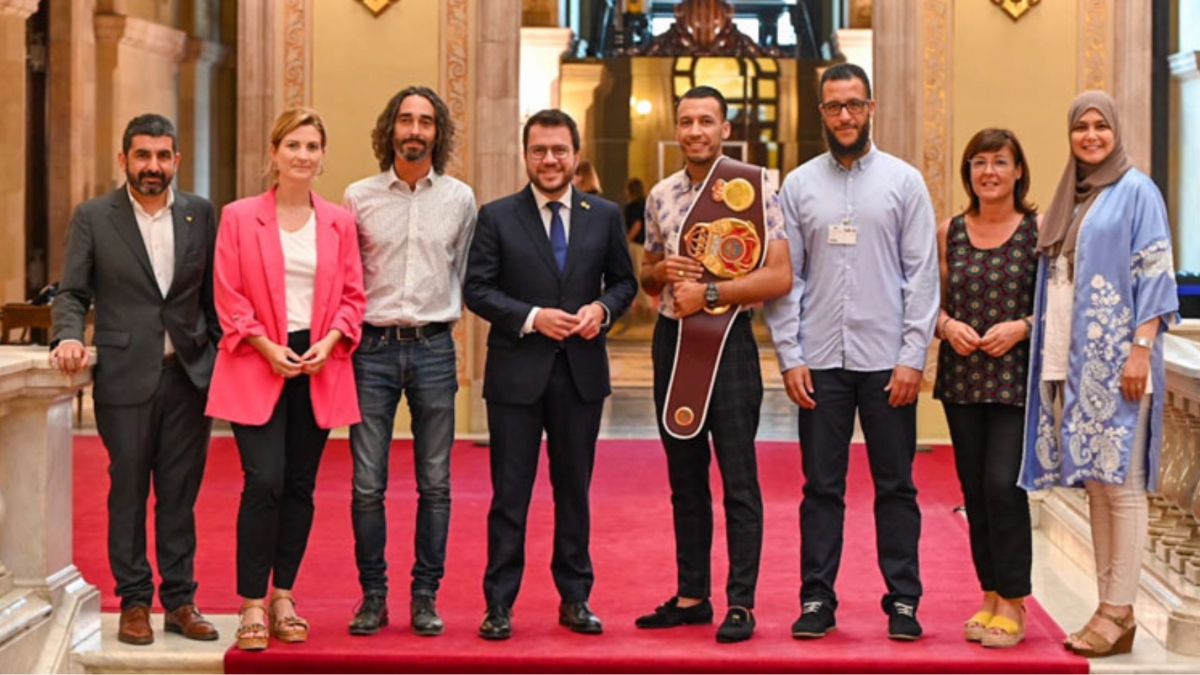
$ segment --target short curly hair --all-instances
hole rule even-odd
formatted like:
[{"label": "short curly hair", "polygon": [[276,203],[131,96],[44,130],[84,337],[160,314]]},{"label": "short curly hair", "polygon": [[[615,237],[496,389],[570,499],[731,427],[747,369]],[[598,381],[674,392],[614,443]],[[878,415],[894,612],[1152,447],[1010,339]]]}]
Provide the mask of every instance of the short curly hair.
[{"label": "short curly hair", "polygon": [[372,145],[381,171],[387,171],[393,167],[396,157],[394,134],[395,124],[403,101],[410,96],[421,96],[430,102],[434,109],[436,133],[432,155],[433,168],[436,173],[443,174],[451,158],[456,137],[456,130],[447,105],[431,88],[420,86],[409,86],[393,96],[377,119],[376,126],[372,132]]}]

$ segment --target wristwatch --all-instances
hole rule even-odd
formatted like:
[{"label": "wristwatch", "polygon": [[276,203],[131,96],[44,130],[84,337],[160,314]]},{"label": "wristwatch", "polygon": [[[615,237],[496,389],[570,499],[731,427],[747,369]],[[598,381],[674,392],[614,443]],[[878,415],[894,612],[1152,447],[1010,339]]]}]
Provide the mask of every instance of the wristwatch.
[{"label": "wristwatch", "polygon": [[1149,349],[1153,349],[1154,341],[1149,338],[1141,336],[1137,336],[1133,338],[1132,343],[1133,346],[1143,347]]},{"label": "wristwatch", "polygon": [[720,298],[720,293],[715,281],[709,281],[706,288],[704,298],[708,309],[715,309],[718,305]]}]

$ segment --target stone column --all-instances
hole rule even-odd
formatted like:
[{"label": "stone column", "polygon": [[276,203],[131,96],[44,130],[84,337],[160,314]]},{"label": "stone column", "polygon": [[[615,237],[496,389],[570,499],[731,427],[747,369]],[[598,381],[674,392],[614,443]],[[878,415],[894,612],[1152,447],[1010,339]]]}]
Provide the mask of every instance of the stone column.
[{"label": "stone column", "polygon": [[0,253],[0,302],[17,302],[25,300],[25,222],[26,120],[27,112],[26,89],[26,20],[37,10],[38,0],[0,0],[0,44],[7,46],[0,53],[0,85],[5,93],[0,103],[0,144],[5,150],[0,156],[0,237],[5,242],[4,251]]},{"label": "stone column", "polygon": [[49,141],[49,206],[50,228],[48,246],[49,280],[60,279],[70,215],[77,204],[101,193],[110,181],[97,184],[95,166],[99,163],[115,166],[115,156],[104,150],[104,156],[98,158],[95,132],[96,110],[96,52],[94,20],[96,0],[62,0],[48,3],[50,18],[49,96],[50,100]]},{"label": "stone column", "polygon": [[182,160],[177,183],[183,188],[207,197],[212,194],[212,186],[214,131],[215,83],[214,72],[227,52],[222,44],[198,38],[190,38],[187,43],[179,75],[179,118],[177,122]]},{"label": "stone column", "polygon": [[237,71],[238,113],[237,146],[237,196],[242,197],[260,193],[267,186],[263,175],[272,124],[276,111],[276,74],[275,45],[277,38],[278,9],[274,0],[241,0],[238,5]]},{"label": "stone column", "polygon": [[[450,0],[450,6],[465,5],[471,8],[472,51],[469,58],[474,95],[467,126],[470,130],[470,176],[478,203],[482,204],[516,191],[525,181],[520,143],[519,78],[521,0]],[[486,350],[487,324],[472,314],[468,321],[468,355],[467,366],[471,379],[470,431],[481,432],[486,431],[486,415],[482,398],[482,387]]]},{"label": "stone column", "polygon": [[1153,13],[1150,0],[1122,0],[1114,4],[1112,27],[1114,32],[1113,59],[1113,96],[1116,101],[1122,127],[1122,137],[1125,148],[1134,165],[1149,175],[1151,168],[1152,123],[1151,96],[1153,53]]},{"label": "stone column", "polygon": [[116,188],[126,180],[114,158],[121,150],[123,132],[129,121],[140,114],[159,113],[178,125],[178,67],[186,41],[186,34],[168,26],[136,17],[117,14],[97,14],[95,18],[97,80],[96,85],[96,146],[97,156],[96,179],[102,190]]},{"label": "stone column", "polygon": [[873,123],[873,138],[880,148],[919,168],[922,159],[920,125],[922,66],[922,53],[920,40],[922,12],[919,3],[914,0],[887,0],[875,3],[872,23],[874,48],[874,68],[873,97],[876,102],[876,111]]}]

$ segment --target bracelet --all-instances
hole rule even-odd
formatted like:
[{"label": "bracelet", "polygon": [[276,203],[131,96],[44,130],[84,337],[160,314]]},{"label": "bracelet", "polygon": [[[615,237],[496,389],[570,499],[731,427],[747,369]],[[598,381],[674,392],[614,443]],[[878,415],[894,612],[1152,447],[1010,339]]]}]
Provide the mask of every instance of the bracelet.
[{"label": "bracelet", "polygon": [[947,316],[942,321],[938,327],[936,332],[940,333],[941,339],[945,339],[945,329],[949,322],[953,320],[953,317]]},{"label": "bracelet", "polygon": [[1023,317],[1020,319],[1025,326],[1027,333],[1026,337],[1031,339],[1033,328],[1032,323],[1028,317]]},{"label": "bracelet", "polygon": [[1153,349],[1154,341],[1148,337],[1136,336],[1132,341],[1133,346],[1143,347],[1149,349]]}]

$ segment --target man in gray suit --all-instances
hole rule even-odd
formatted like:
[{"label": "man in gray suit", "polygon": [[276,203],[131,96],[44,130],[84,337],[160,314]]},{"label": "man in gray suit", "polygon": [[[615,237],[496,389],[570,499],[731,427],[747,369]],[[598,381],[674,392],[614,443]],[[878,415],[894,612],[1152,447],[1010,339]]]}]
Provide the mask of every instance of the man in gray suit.
[{"label": "man in gray suit", "polygon": [[166,611],[164,630],[200,640],[216,640],[219,634],[194,605],[195,504],[206,461],[211,422],[203,413],[220,330],[213,303],[213,262],[216,228],[213,205],[205,199],[169,187],[179,162],[174,127],[160,115],[146,114],[133,119],[126,128],[118,161],[127,176],[127,185],[78,206],[71,221],[61,286],[52,308],[54,335],[51,363],[68,374],[86,368],[89,359],[83,343],[85,317],[94,299],[97,363],[94,372],[95,416],[98,430],[109,454],[108,541],[110,562],[122,608],[118,640],[131,644],[149,644],[155,638],[148,619],[155,586],[146,553],[146,508],[151,479],[154,483],[157,562],[161,577],[159,598]]}]

